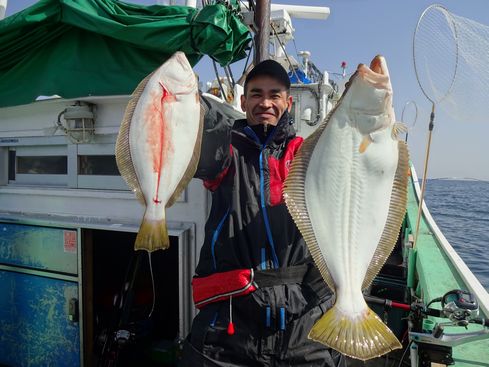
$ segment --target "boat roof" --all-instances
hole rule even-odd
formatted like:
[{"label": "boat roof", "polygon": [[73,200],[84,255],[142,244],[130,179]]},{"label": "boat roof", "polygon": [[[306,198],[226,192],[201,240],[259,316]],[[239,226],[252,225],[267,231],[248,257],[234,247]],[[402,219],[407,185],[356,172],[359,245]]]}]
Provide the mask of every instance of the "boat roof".
[{"label": "boat roof", "polygon": [[193,67],[206,53],[223,66],[247,56],[245,51],[250,40],[248,28],[241,22],[236,1],[232,1],[228,7],[221,4],[210,5],[200,9],[182,6],[138,5],[109,0],[45,0],[0,21],[0,107],[31,103],[40,95],[61,95],[64,99],[96,95],[114,95],[131,94],[140,81],[159,66],[176,51],[184,51]]}]

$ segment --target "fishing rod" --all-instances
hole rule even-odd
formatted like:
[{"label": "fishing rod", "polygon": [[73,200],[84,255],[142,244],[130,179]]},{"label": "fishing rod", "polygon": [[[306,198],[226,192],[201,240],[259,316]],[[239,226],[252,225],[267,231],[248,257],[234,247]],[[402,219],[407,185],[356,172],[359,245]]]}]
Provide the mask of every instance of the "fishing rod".
[{"label": "fishing rod", "polygon": [[[477,300],[470,292],[463,290],[451,290],[442,297],[436,298],[431,301],[426,305],[417,301],[410,304],[403,303],[387,299],[368,295],[364,295],[365,301],[372,304],[376,304],[391,308],[401,309],[405,311],[420,312],[424,317],[431,316],[441,318],[447,318],[454,322],[459,323],[463,321],[462,323],[474,323],[489,327],[489,319],[477,318],[479,312],[479,308]],[[428,306],[439,301],[442,305],[442,309],[431,308]]]},{"label": "fishing rod", "polygon": [[412,310],[411,305],[390,300],[367,295],[364,295],[364,299],[369,303],[382,305],[382,306],[390,308],[394,308],[401,309],[406,311],[410,311]]}]

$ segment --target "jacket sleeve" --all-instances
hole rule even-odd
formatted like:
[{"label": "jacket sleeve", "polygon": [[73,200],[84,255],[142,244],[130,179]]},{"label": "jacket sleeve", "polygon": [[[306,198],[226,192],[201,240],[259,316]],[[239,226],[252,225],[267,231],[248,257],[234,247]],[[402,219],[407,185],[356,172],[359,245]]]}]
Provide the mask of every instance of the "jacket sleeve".
[{"label": "jacket sleeve", "polygon": [[229,167],[231,160],[231,151],[230,147],[231,141],[231,130],[235,119],[242,118],[243,115],[208,95],[201,95],[201,103],[204,113],[204,121],[201,151],[200,157],[197,169],[194,177],[206,180],[213,180]]}]

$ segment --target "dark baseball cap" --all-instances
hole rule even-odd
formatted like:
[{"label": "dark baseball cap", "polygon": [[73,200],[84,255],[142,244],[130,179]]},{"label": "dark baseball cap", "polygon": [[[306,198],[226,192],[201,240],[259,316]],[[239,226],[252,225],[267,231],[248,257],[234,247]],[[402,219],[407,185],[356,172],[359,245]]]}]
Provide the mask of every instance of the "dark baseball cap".
[{"label": "dark baseball cap", "polygon": [[286,71],[281,64],[273,60],[264,60],[256,65],[248,74],[245,80],[244,88],[246,91],[246,87],[249,81],[259,76],[268,76],[273,78],[279,81],[285,86],[287,90],[290,89],[290,80],[288,75]]}]

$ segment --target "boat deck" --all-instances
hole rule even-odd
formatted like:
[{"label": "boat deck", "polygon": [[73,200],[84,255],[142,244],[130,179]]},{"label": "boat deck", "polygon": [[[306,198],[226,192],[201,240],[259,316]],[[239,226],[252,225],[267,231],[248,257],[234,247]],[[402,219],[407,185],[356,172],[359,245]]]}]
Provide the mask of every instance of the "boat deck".
[{"label": "boat deck", "polygon": [[[440,240],[433,234],[439,230],[430,225],[428,219],[423,216],[421,220],[418,238],[416,246],[416,275],[418,284],[416,293],[426,302],[442,296],[449,291],[455,289],[470,290],[466,282],[462,277],[443,247]],[[453,348],[453,358],[457,367],[472,367],[489,366],[489,333],[486,339],[463,344]],[[418,208],[418,202],[413,181],[409,188],[407,213],[409,223],[415,226]],[[461,327],[445,327],[445,333],[463,333],[482,329],[481,325],[470,324],[468,329]],[[479,317],[487,318],[484,305],[480,304]],[[429,317],[436,322],[447,322],[447,319]],[[431,307],[440,309],[440,303],[433,303]]]}]

